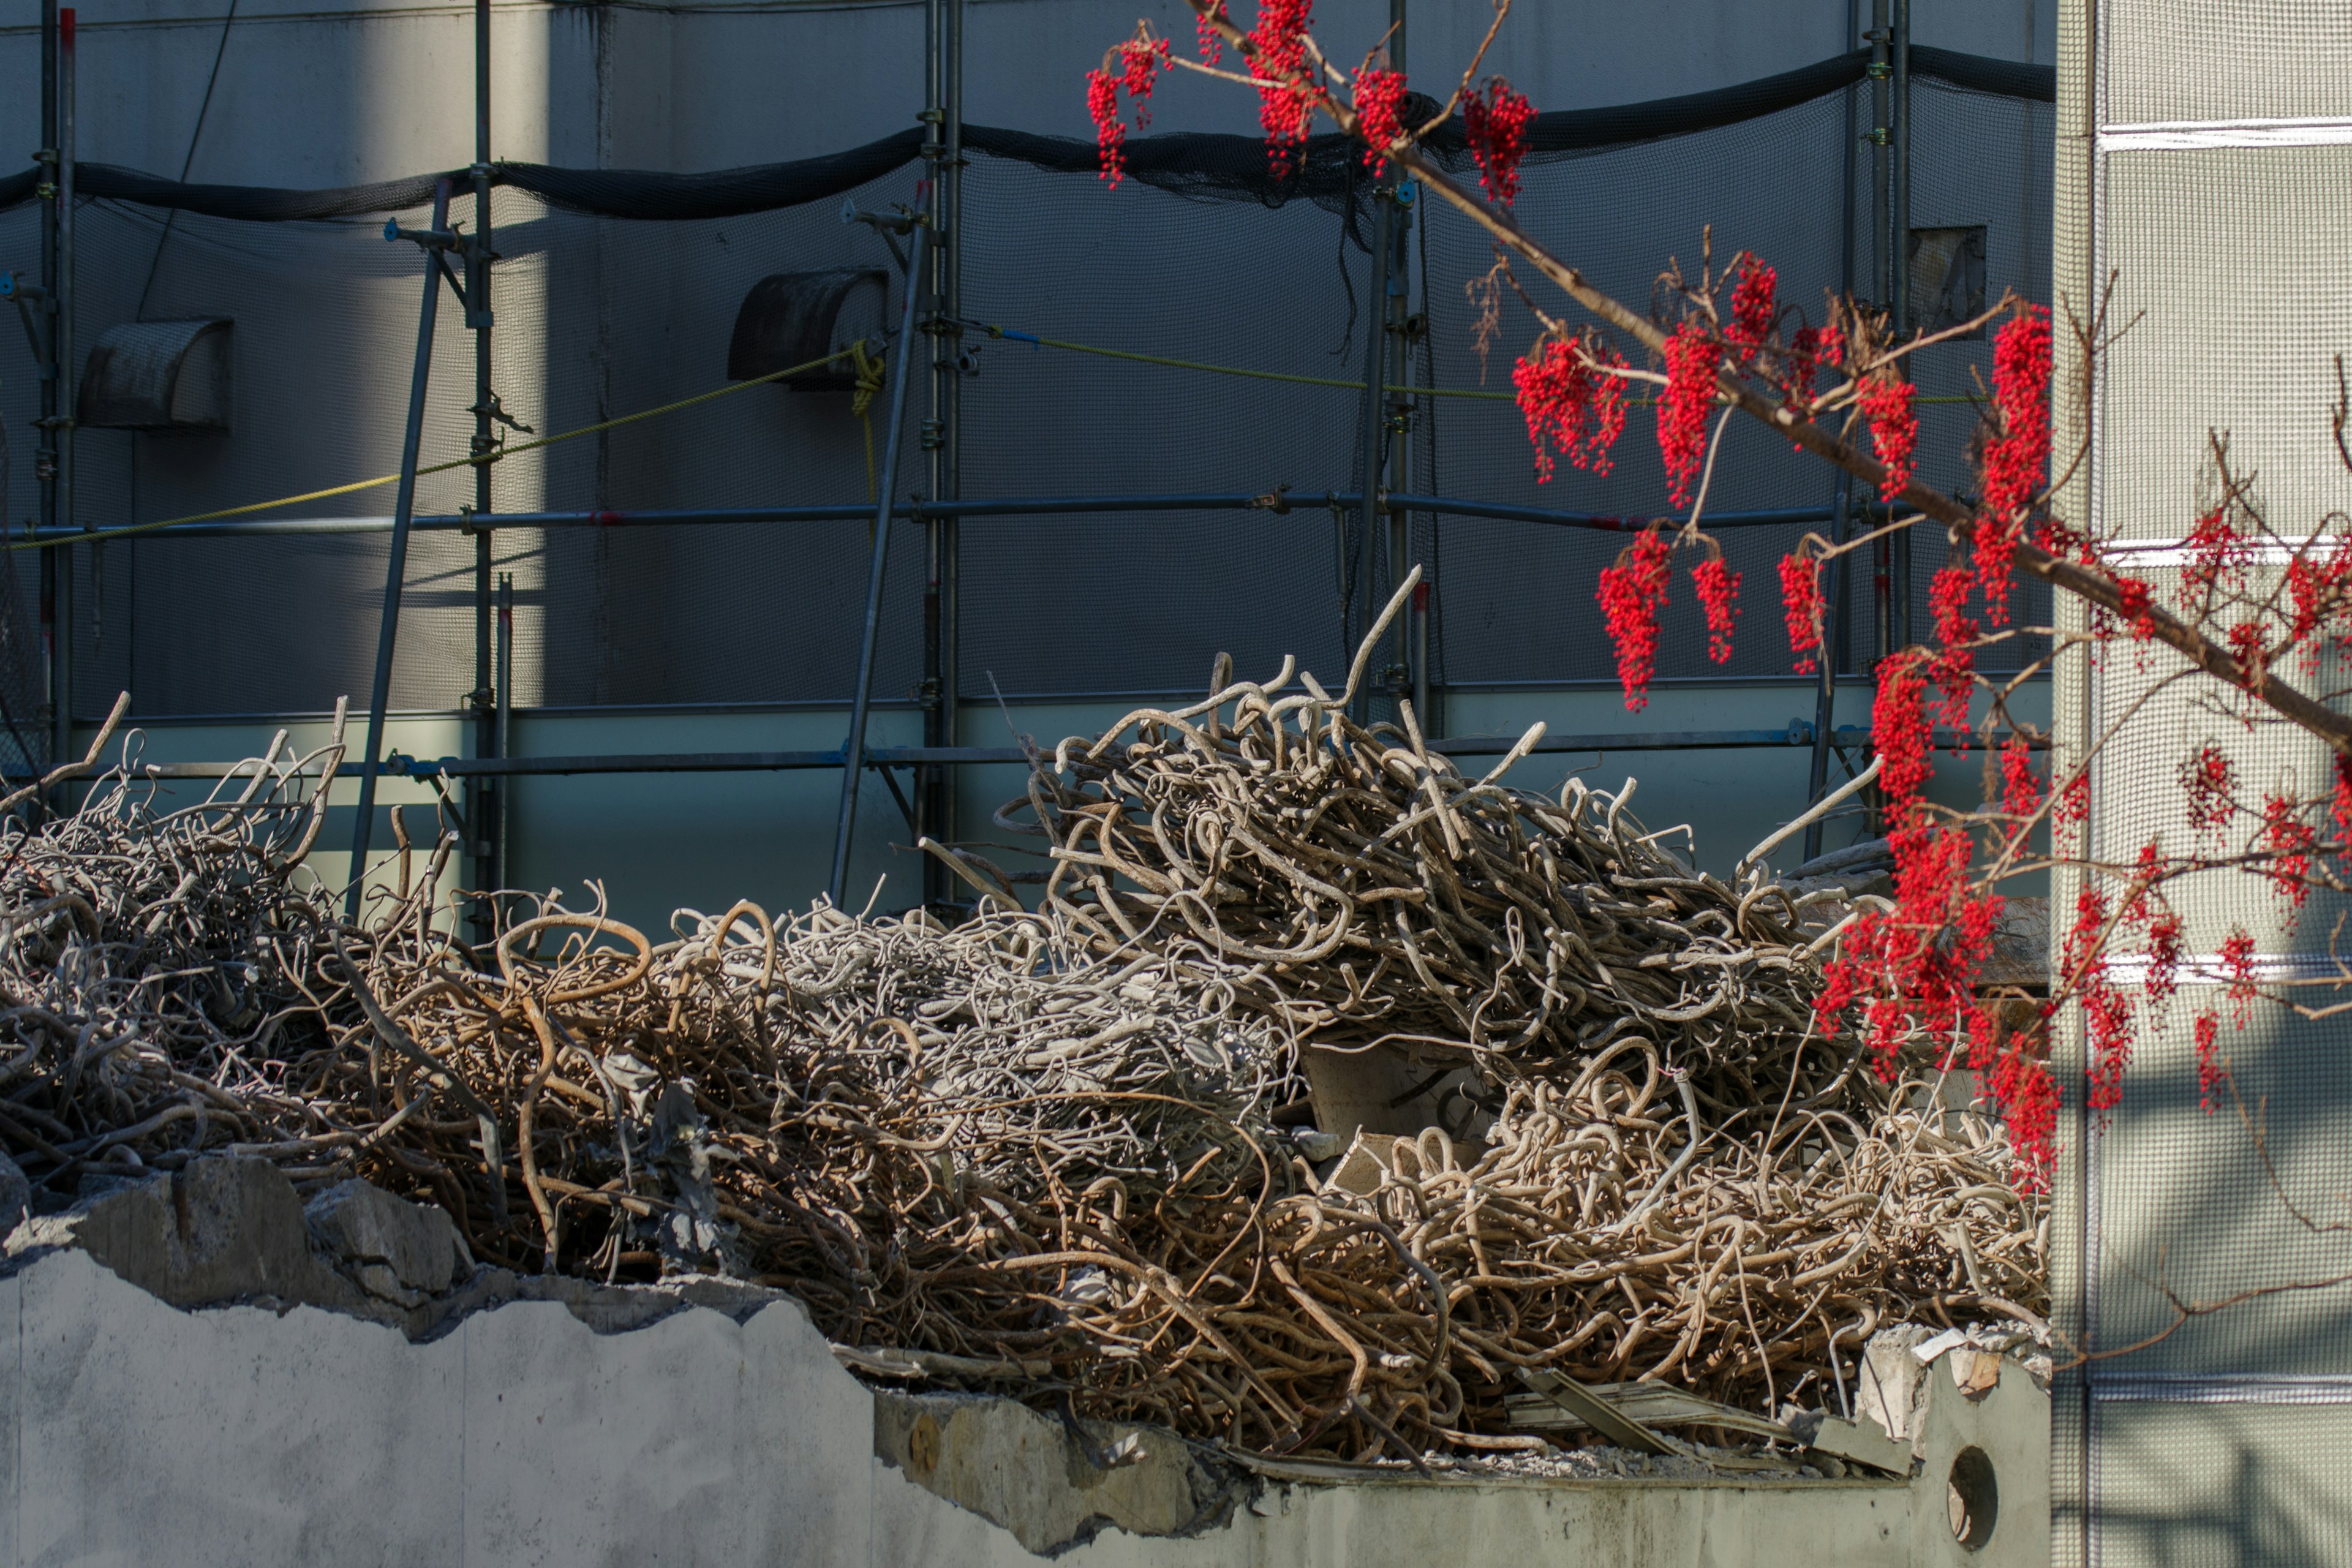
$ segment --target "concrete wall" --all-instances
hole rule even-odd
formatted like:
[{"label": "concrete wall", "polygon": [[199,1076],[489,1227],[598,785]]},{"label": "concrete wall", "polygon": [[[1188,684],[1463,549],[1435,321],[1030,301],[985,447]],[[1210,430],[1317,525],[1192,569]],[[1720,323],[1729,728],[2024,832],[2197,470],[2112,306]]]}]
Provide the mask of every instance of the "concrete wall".
[{"label": "concrete wall", "polygon": [[[1019,1564],[1050,1554],[1087,1568],[1406,1568],[1492,1561],[1643,1568],[2023,1567],[2041,1559],[2047,1404],[2014,1363],[1989,1396],[1967,1401],[1932,1367],[1914,1480],[1538,1481],[1455,1478],[1368,1481],[1305,1464],[1233,1469],[1152,1429],[1095,1427],[1090,1458],[1056,1420],[1004,1400],[871,1391],[850,1377],[794,1301],[745,1288],[620,1290],[479,1272],[436,1302],[394,1279],[444,1286],[446,1258],[423,1279],[418,1248],[392,1239],[438,1215],[361,1189],[370,1225],[310,1227],[284,1179],[258,1162],[211,1161],[18,1229],[0,1287],[0,1563],[10,1564],[377,1564],[411,1568],[468,1564]],[[1980,1552],[1954,1544],[1943,1476],[1970,1446],[1990,1454],[2002,1489],[2000,1519]]]}]

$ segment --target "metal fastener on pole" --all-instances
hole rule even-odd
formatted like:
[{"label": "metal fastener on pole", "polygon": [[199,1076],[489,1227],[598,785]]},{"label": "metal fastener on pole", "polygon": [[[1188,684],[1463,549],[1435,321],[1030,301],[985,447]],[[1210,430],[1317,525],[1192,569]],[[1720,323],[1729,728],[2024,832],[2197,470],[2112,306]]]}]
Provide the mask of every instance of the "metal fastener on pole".
[{"label": "metal fastener on pole", "polygon": [[442,256],[453,237],[446,229],[451,182],[445,177],[436,184],[430,230],[421,234],[399,229],[394,222],[385,225],[386,239],[410,238],[421,246],[425,261],[418,332],[379,630],[379,641],[372,686],[366,747],[360,767],[360,795],[346,902],[346,919],[358,921],[372,833],[376,782],[380,769],[405,566],[441,280]]},{"label": "metal fastener on pole", "polygon": [[874,516],[874,532],[858,672],[848,735],[844,749],[842,794],[828,889],[835,905],[842,904],[854,832],[864,760],[895,487],[911,368],[917,310],[921,293],[919,272],[911,265],[904,269],[905,303],[892,374],[891,403]]}]

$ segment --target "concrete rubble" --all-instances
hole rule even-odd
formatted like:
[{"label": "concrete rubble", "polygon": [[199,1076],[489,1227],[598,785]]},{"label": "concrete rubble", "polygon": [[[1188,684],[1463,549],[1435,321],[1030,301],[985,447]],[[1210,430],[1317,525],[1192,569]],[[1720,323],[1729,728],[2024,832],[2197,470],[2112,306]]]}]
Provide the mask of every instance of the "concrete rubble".
[{"label": "concrete rubble", "polygon": [[[1901,1453],[1902,1476],[1852,1467],[1842,1479],[1709,1474],[1705,1468],[1591,1447],[1495,1459],[1434,1456],[1421,1472],[1228,1454],[1154,1427],[1087,1420],[991,1396],[862,1385],[782,1292],[709,1279],[623,1287],[476,1266],[446,1214],[349,1181],[300,1203],[286,1176],[260,1159],[211,1158],[142,1181],[95,1180],[68,1209],[24,1218],[7,1237],[0,1310],[17,1318],[16,1354],[1,1354],[0,1562],[801,1563],[1345,1563],[1360,1568],[1514,1552],[1567,1563],[2020,1563],[2042,1561],[2047,1530],[2047,1399],[2021,1359],[1984,1334],[1890,1333],[1871,1346],[1856,1430]],[[1962,1507],[1949,1477],[1997,1476],[1998,1517],[1981,1494]],[[1971,1507],[1985,1541],[1972,1551],[1955,1539]],[[0,1205],[23,1193],[21,1175],[0,1164]]]}]

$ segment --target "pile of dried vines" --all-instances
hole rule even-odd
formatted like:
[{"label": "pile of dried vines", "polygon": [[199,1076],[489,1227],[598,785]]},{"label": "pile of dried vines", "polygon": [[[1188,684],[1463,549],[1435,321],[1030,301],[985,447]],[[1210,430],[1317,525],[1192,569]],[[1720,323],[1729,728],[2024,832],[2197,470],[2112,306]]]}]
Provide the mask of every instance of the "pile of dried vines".
[{"label": "pile of dried vines", "polygon": [[[356,928],[299,872],[339,751],[305,769],[271,754],[201,806],[158,813],[139,782],[110,776],[74,815],[0,835],[1,1140],[50,1204],[88,1183],[233,1151],[271,1158],[302,1186],[359,1175],[449,1208],[483,1261],[628,1281],[698,1269],[788,1288],[836,1342],[909,1352],[933,1373],[1270,1451],[1343,1454],[1533,1446],[1505,1417],[1516,1367],[1556,1367],[1593,1381],[1663,1376],[1726,1398],[1826,1401],[1878,1322],[2032,1312],[2042,1299],[2040,1211],[2008,1190],[1998,1132],[1853,1070],[1850,1042],[1807,1040],[1794,910],[1681,870],[1608,798],[1532,801],[1347,722],[1309,687],[1311,710],[1269,697],[1223,725],[1166,716],[1139,755],[1104,748],[1034,794],[1072,868],[1040,912],[992,910],[950,930],[922,914],[866,921],[824,907],[779,923],[748,902],[714,918],[682,912],[660,942],[604,914],[515,896],[497,941],[469,948],[436,880],[449,837]],[[1481,1151],[1431,1134],[1398,1146],[1376,1193],[1323,1192],[1268,1112],[1293,1096],[1301,1038],[1422,1036],[1484,1072],[1491,1119]],[[1357,849],[1349,866],[1295,851],[1337,842]]]},{"label": "pile of dried vines", "polygon": [[[1051,839],[1044,906],[1100,954],[1197,948],[1248,972],[1239,996],[1325,1049],[1392,1045],[1429,1062],[1474,1065],[1492,1114],[1517,1075],[1585,1061],[1628,1032],[1652,1040],[1691,1080],[1711,1121],[1790,1091],[1816,1105],[1833,1098],[1851,1063],[1809,1036],[1819,931],[1803,926],[1808,903],[1760,876],[1735,887],[1692,870],[1628,812],[1633,784],[1613,796],[1571,777],[1557,800],[1513,789],[1501,780],[1543,735],[1538,723],[1495,766],[1475,778],[1426,749],[1408,702],[1398,725],[1357,723],[1348,704],[1381,637],[1377,625],[1358,653],[1346,691],[1329,696],[1307,675],[1289,696],[1290,664],[1272,684],[1221,679],[1210,697],[1181,710],[1139,710],[1098,739],[1065,741],[999,825]],[[1010,879],[968,852],[956,858],[974,885],[1010,903]]]}]

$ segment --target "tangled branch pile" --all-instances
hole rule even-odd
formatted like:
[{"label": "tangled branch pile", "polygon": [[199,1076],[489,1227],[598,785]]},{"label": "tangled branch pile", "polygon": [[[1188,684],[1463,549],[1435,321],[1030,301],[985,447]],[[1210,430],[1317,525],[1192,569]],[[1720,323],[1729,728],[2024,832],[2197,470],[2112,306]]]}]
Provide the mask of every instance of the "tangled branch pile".
[{"label": "tangled branch pile", "polygon": [[[1305,702],[1256,690],[1187,715],[1138,714],[1135,744],[1065,745],[1068,766],[1031,791],[1057,857],[1044,909],[1021,911],[984,861],[958,861],[1003,904],[950,930],[925,914],[864,921],[823,906],[779,924],[747,902],[713,918],[683,911],[659,942],[605,913],[513,896],[496,942],[469,948],[436,883],[448,837],[356,927],[300,879],[334,752],[312,773],[272,755],[200,807],[154,812],[145,784],[112,777],[74,815],[0,838],[0,984],[7,990],[0,1138],[52,1204],[97,1175],[173,1168],[203,1152],[260,1153],[303,1184],[359,1176],[447,1207],[483,1261],[618,1281],[705,1270],[790,1289],[835,1342],[908,1352],[933,1373],[1267,1450],[1345,1455],[1536,1446],[1505,1414],[1517,1368],[1555,1367],[1592,1382],[1662,1376],[1731,1400],[1825,1399],[1881,1321],[2033,1312],[2043,1291],[2039,1210],[2007,1189],[1998,1131],[1856,1068],[1853,1042],[1807,1037],[1809,955],[1788,898],[1689,874],[1606,794],[1548,801],[1462,776],[1412,737],[1358,728],[1311,688]],[[1298,1097],[1298,1051],[1388,1039],[1459,1066],[1480,1125],[1396,1142],[1369,1194],[1323,1185],[1275,1114]]]},{"label": "tangled branch pile", "polygon": [[[1695,873],[1628,813],[1633,784],[1613,796],[1571,778],[1558,801],[1500,782],[1544,733],[1538,723],[1491,771],[1473,779],[1425,748],[1407,703],[1402,725],[1362,726],[1307,677],[1305,694],[1278,697],[1288,666],[1273,688],[1234,682],[1181,711],[1139,710],[1095,742],[1066,741],[1001,822],[1052,839],[1045,905],[1097,953],[1194,951],[1243,968],[1253,981],[1239,993],[1297,1037],[1330,1050],[1396,1045],[1423,1058],[1474,1066],[1490,1116],[1517,1077],[1587,1061],[1627,1033],[1647,1037],[1690,1074],[1704,1107],[1717,1117],[1790,1091],[1819,1103],[1845,1070],[1826,1050],[1808,1051],[1815,932],[1799,931],[1803,900],[1760,877],[1742,889]],[[993,868],[963,856],[984,889]]]}]

